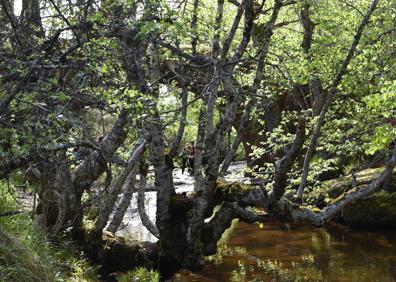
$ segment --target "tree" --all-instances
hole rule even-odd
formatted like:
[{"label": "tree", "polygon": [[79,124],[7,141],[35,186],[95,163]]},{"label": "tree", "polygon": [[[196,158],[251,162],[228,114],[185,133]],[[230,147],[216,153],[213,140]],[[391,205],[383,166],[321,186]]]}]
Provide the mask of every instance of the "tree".
[{"label": "tree", "polygon": [[[351,46],[334,34],[328,39],[326,33],[334,27],[330,24],[317,26],[318,17],[333,13],[320,3],[279,0],[269,1],[242,0],[238,1],[161,1],[80,1],[74,7],[67,1],[27,1],[21,16],[13,14],[11,2],[3,0],[2,5],[1,23],[11,29],[2,32],[1,55],[5,62],[0,69],[2,75],[0,109],[2,128],[0,178],[5,178],[15,169],[36,168],[39,202],[35,217],[49,233],[55,236],[71,227],[71,234],[82,241],[96,258],[103,257],[102,235],[119,196],[123,192],[122,200],[107,230],[115,233],[129,203],[137,174],[139,174],[139,208],[145,225],[158,239],[159,267],[165,278],[181,268],[198,269],[203,266],[204,257],[216,252],[216,243],[235,217],[251,223],[262,220],[266,217],[251,211],[250,207],[260,207],[270,216],[282,220],[309,221],[318,225],[322,224],[351,202],[381,188],[394,169],[396,154],[394,148],[381,176],[366,189],[351,194],[316,213],[307,207],[295,205],[284,197],[290,171],[301,168],[298,160],[305,154],[300,199],[310,170],[310,164],[327,115],[337,121],[337,113],[330,108],[338,89],[359,85],[352,77],[345,78],[348,65],[353,64],[357,46],[364,31],[377,39],[387,36],[388,22],[370,23],[379,0],[374,0],[365,14],[360,15],[360,6],[345,11],[333,1],[332,6],[341,15],[350,16],[349,26],[352,30],[360,22]],[[239,144],[243,142],[247,152],[252,151],[252,140],[266,149],[260,160],[275,164],[269,189],[262,187],[229,194],[216,188],[219,177],[225,174]],[[193,118],[197,131],[194,174],[195,197],[185,197],[175,192],[173,177],[174,163],[189,124],[189,113],[194,110],[198,113]],[[153,166],[157,196],[157,211],[155,225],[144,213],[143,202],[146,174],[139,164],[147,161]],[[84,235],[82,217],[91,201],[83,202],[83,194],[93,188],[98,189],[100,207],[94,229]],[[333,46],[321,52],[319,47],[326,39],[350,50],[339,69],[343,52]],[[236,132],[230,152],[223,161],[221,154],[228,134],[234,126]],[[88,121],[97,127],[102,123],[104,138],[94,142],[94,134],[85,126]],[[117,117],[111,127],[94,118],[100,111]],[[276,144],[270,134],[280,133],[287,137],[281,142],[282,150],[271,150]],[[117,151],[130,156],[121,167],[114,162]],[[311,142],[305,153],[305,136],[310,125],[313,129]],[[378,108],[378,98],[365,100],[374,110]],[[106,172],[105,185],[98,188],[94,184]],[[291,33],[288,26],[300,29],[304,38]],[[89,148],[83,158],[72,155],[83,148]],[[258,137],[263,120],[267,136]],[[347,107],[342,108],[341,115],[351,117]],[[388,144],[394,136],[394,130],[384,143]],[[171,106],[165,101],[175,101],[176,106]],[[381,68],[366,62],[369,68]],[[53,15],[44,21],[43,14]],[[363,74],[357,71],[356,78],[360,79]],[[394,61],[386,56],[386,64]],[[277,131],[280,126],[289,132]],[[387,106],[392,109],[394,100]],[[389,8],[385,3],[380,9]]]}]

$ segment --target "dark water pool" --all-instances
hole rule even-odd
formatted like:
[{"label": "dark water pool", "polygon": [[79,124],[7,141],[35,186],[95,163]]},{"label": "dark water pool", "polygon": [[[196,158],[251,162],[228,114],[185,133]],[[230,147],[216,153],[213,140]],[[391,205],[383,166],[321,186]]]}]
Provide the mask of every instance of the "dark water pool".
[{"label": "dark water pool", "polygon": [[245,224],[235,221],[230,229],[224,234],[217,254],[209,258],[203,270],[198,273],[182,271],[176,274],[172,281],[176,282],[193,281],[205,282],[212,281],[341,281],[347,282],[360,281],[396,281],[396,231],[378,232],[358,231],[339,226],[317,229],[307,226],[294,227],[286,226],[280,223],[267,223],[262,226]]}]

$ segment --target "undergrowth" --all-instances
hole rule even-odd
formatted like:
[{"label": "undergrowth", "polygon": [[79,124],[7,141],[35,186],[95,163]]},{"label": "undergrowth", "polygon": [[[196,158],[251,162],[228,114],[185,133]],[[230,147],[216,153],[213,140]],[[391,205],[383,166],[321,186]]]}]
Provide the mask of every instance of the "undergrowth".
[{"label": "undergrowth", "polygon": [[[97,269],[89,264],[85,258],[83,253],[78,252],[74,245],[70,242],[54,243],[47,240],[45,235],[41,229],[34,224],[28,211],[20,214],[0,217],[0,281],[72,281],[98,281],[97,276]],[[23,208],[15,199],[15,191],[10,190],[3,182],[0,182],[0,214],[11,211],[20,210]]]},{"label": "undergrowth", "polygon": [[133,281],[146,282],[159,282],[160,276],[158,272],[153,270],[149,270],[143,267],[140,267],[128,272],[117,279],[118,282],[129,282]]}]

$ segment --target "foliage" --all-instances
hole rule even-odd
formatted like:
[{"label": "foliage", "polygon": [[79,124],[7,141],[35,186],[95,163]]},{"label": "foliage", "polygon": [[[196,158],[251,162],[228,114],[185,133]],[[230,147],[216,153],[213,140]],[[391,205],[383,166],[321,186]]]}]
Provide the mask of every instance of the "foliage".
[{"label": "foliage", "polygon": [[139,282],[158,282],[160,281],[160,277],[159,273],[153,270],[149,270],[145,268],[141,267],[130,271],[127,273],[119,277],[118,280],[120,282],[130,282],[134,281]]},{"label": "foliage", "polygon": [[[383,28],[393,30],[391,18],[387,12],[396,8],[385,1],[378,8],[380,12],[373,15],[373,23],[366,31],[366,36],[360,44],[359,51],[353,60],[338,90],[339,98],[334,101],[327,115],[316,150],[317,157],[313,159],[309,176],[310,184],[315,185],[316,178],[330,170],[337,171],[352,163],[358,166],[362,162],[368,162],[373,154],[385,154],[388,150],[391,142],[395,136],[394,111],[395,107],[394,90],[395,74],[386,70],[395,63],[394,57],[390,58],[389,53],[394,51],[394,31],[390,37],[383,37],[379,30]],[[281,97],[286,100],[283,107],[297,107],[293,99],[300,99],[298,110],[283,110],[279,124],[274,130],[268,130],[265,117],[257,116],[263,123],[261,134],[263,141],[260,146],[255,146],[252,156],[258,160],[270,151],[275,162],[280,159],[293,139],[295,130],[293,125],[299,116],[304,116],[307,121],[308,137],[317,120],[313,116],[311,108],[312,92],[302,98],[293,90],[296,85],[308,85],[312,78],[318,79],[325,94],[330,87],[336,72],[345,55],[353,33],[353,26],[357,26],[361,16],[356,12],[364,10],[369,1],[354,3],[353,9],[346,8],[346,3],[336,1],[329,3],[318,1],[307,1],[310,6],[310,15],[314,25],[312,44],[308,60],[300,47],[301,38],[292,33],[301,29],[298,19],[290,24],[290,29],[281,29],[275,33],[273,41],[274,45],[270,59],[271,64],[266,69],[269,77],[264,84],[264,95],[275,101]],[[300,162],[292,173],[295,183],[299,182]],[[293,11],[285,9],[282,16],[294,19]],[[270,170],[274,170],[269,163],[264,165]],[[310,137],[306,139],[305,149],[308,145]]]},{"label": "foliage", "polygon": [[368,114],[374,117],[378,120],[383,120],[383,122],[378,123],[375,127],[374,132],[374,136],[366,146],[366,152],[369,154],[373,154],[378,151],[383,150],[388,147],[391,142],[396,135],[395,120],[394,120],[396,105],[396,80],[394,81],[385,81],[380,84],[380,92],[369,96],[364,99],[364,101],[369,112]]},{"label": "foliage", "polygon": [[[191,247],[191,252],[183,252],[184,257],[196,254],[197,258],[180,258],[180,265],[200,264],[204,253],[201,232],[206,214],[210,214],[220,162],[240,133],[247,160],[253,157],[250,167],[269,184],[280,169],[281,160],[289,152],[297,131],[296,122],[300,116],[305,117],[307,137],[311,135],[319,120],[316,112],[321,98],[327,99],[330,90],[336,90],[336,99],[332,101],[322,127],[308,175],[310,190],[309,200],[322,196],[321,185],[324,180],[338,176],[349,167],[368,163],[377,156],[384,157],[388,152],[396,135],[395,122],[395,42],[394,17],[396,8],[393,1],[381,1],[365,28],[357,50],[351,53],[351,42],[362,34],[355,34],[370,1],[290,1],[284,0],[262,1],[198,1],[195,8],[193,1],[144,0],[63,1],[32,0],[24,2],[24,12],[15,14],[13,1],[4,1],[0,13],[0,63],[0,138],[1,178],[6,178],[15,167],[25,172],[30,167],[51,163],[54,179],[42,177],[39,189],[41,203],[54,203],[55,222],[60,222],[65,227],[80,216],[86,228],[102,231],[92,219],[99,214],[106,223],[125,179],[117,177],[127,170],[124,165],[136,137],[144,137],[148,143],[144,156],[154,168],[155,186],[158,190],[156,224],[160,233],[160,255]],[[196,185],[196,204],[184,223],[181,246],[172,246],[173,216],[169,213],[174,185],[173,178],[174,160],[185,143],[203,139],[196,156],[203,152],[204,164],[195,167]],[[27,214],[4,219],[5,231],[17,234],[18,240],[40,232],[29,226]],[[298,156],[293,156],[293,167],[282,175],[288,175],[287,186],[293,190],[300,181],[304,155],[309,147],[310,137],[306,139]],[[274,261],[261,265],[277,277],[295,277]],[[303,12],[307,6],[313,29],[309,49],[303,46],[307,32]],[[116,115],[122,121],[112,141],[97,142],[116,122]],[[81,140],[92,143],[88,153],[93,159],[78,158]],[[126,276],[139,279],[156,274],[140,269]],[[105,171],[112,185],[91,185],[96,180],[103,181]],[[84,272],[84,263],[69,261],[74,270]],[[55,177],[62,172],[74,182],[64,183]],[[240,186],[218,186],[233,194]],[[61,152],[53,147],[66,144],[68,148]],[[48,270],[48,279],[52,279],[56,269]],[[350,63],[345,60],[348,50],[353,57]],[[272,203],[267,208],[269,213],[276,212]],[[20,221],[26,230],[14,229]],[[242,265],[239,272],[243,276],[247,271]],[[82,193],[92,188],[94,194]],[[285,187],[280,187],[276,192],[283,193]],[[187,93],[187,106],[184,98],[183,93]],[[243,116],[250,118],[243,123]],[[42,240],[42,244],[52,245]]]}]

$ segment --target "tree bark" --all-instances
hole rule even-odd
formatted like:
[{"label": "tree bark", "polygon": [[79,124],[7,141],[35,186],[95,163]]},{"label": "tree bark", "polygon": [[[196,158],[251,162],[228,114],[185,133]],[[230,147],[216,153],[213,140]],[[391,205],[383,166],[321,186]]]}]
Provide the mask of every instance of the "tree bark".
[{"label": "tree bark", "polygon": [[267,216],[263,214],[257,214],[251,211],[247,208],[240,207],[237,203],[233,202],[226,202],[221,205],[220,209],[216,212],[212,219],[203,227],[203,239],[205,247],[205,251],[204,252],[206,256],[213,255],[217,252],[217,243],[220,239],[225,230],[230,227],[233,219],[239,219],[244,222],[251,223],[260,222],[267,218]]},{"label": "tree bark", "polygon": [[187,106],[188,98],[188,92],[187,88],[184,84],[183,87],[180,97],[181,97],[181,116],[179,125],[177,133],[171,145],[169,155],[168,153],[169,158],[173,158],[176,156],[181,143],[187,121],[187,117],[188,105]]},{"label": "tree bark", "polygon": [[[197,191],[197,195],[191,215],[188,221],[187,240],[187,246],[184,263],[192,268],[201,268],[203,264],[204,245],[202,239],[202,228],[205,219],[211,212],[214,206],[214,193],[219,171],[219,152],[224,139],[224,134],[231,125],[236,115],[238,100],[241,93],[236,93],[230,78],[233,75],[228,73],[223,79],[223,82],[229,91],[231,91],[231,98],[224,114],[218,123],[215,130],[210,126],[207,125],[206,132],[205,148],[208,159],[208,165],[206,169],[206,175],[201,189]],[[277,0],[274,5],[274,9],[270,20],[268,29],[266,30],[267,38],[271,38],[274,25],[283,1]],[[262,47],[259,52],[260,60],[259,65],[264,64],[264,59],[268,52],[269,46],[269,42],[264,42]],[[209,111],[210,104],[208,102],[207,119],[212,118],[212,114]],[[262,67],[258,73],[262,75]]]},{"label": "tree bark", "polygon": [[143,226],[145,226],[149,232],[155,236],[157,238],[159,238],[159,233],[158,229],[154,223],[151,220],[147,214],[145,210],[145,196],[146,180],[144,176],[140,174],[140,182],[139,186],[137,203],[138,205],[138,210]]},{"label": "tree bark", "polygon": [[[315,25],[310,16],[310,5],[308,1],[304,1],[303,7],[300,12],[301,23],[303,27],[304,31],[303,41],[301,45],[306,56],[308,62],[310,65],[312,61],[311,52],[311,48],[314,29]],[[312,111],[314,116],[318,116],[320,113],[326,98],[324,91],[322,88],[320,78],[315,75],[316,74],[311,74],[309,80],[309,89],[311,93]]]},{"label": "tree bark", "polygon": [[198,10],[199,0],[194,0],[193,7],[193,11],[191,23],[192,35],[191,41],[192,51],[192,55],[195,56],[197,52],[198,33],[195,31],[198,20]]},{"label": "tree bark", "polygon": [[[280,10],[282,6],[282,1],[275,1],[273,12],[270,19],[266,25],[266,28],[262,37],[263,39],[260,48],[258,52],[258,63],[253,84],[250,88],[248,93],[251,98],[248,102],[245,108],[244,113],[242,117],[239,125],[237,129],[237,136],[230,151],[228,152],[226,157],[223,163],[220,171],[220,175],[223,176],[225,175],[234,156],[237,149],[245,134],[245,133],[250,134],[247,129],[247,124],[250,118],[251,111],[257,100],[256,96],[259,86],[263,79],[263,70],[265,61],[268,54],[269,46],[273,32],[274,27]],[[252,17],[253,8],[251,5],[247,11],[250,11],[248,20],[245,24],[245,32],[248,32],[249,36],[251,35],[251,31],[253,22],[251,17]],[[249,152],[245,149],[246,154],[248,159]],[[250,145],[245,144],[246,147]]]},{"label": "tree bark", "polygon": [[144,139],[139,139],[136,144],[131,154],[131,156],[126,167],[112,184],[110,189],[110,193],[106,197],[101,205],[98,218],[95,225],[94,232],[96,234],[101,234],[102,230],[106,225],[108,221],[109,216],[113,209],[116,202],[118,196],[121,191],[122,186],[128,176],[135,167],[144,149],[146,143]]},{"label": "tree bark", "polygon": [[203,179],[203,173],[202,169],[203,159],[204,141],[205,137],[205,127],[206,122],[205,117],[205,111],[204,106],[202,106],[199,113],[198,120],[198,125],[196,142],[194,158],[194,191],[196,191],[200,190],[202,185]]},{"label": "tree bark", "polygon": [[61,165],[58,166],[54,184],[55,193],[58,199],[58,217],[56,222],[52,229],[52,234],[58,235],[61,231],[65,230],[69,226],[73,226],[76,215],[79,212],[81,204],[81,200],[74,194],[73,187],[71,180],[71,174],[69,165],[67,161],[66,151],[60,152],[61,158]]},{"label": "tree bark", "polygon": [[121,223],[130,204],[133,194],[136,191],[135,186],[137,170],[133,169],[128,176],[123,186],[124,190],[124,191],[119,204],[106,230],[115,234],[117,231]]},{"label": "tree bark", "polygon": [[40,36],[44,36],[43,29],[41,20],[40,9],[40,0],[23,0],[22,3],[22,16],[26,22],[26,28],[27,28],[31,31],[32,27],[39,29],[39,32]]},{"label": "tree bark", "polygon": [[81,196],[84,190],[90,188],[92,184],[107,168],[106,164],[106,160],[111,158],[120,145],[123,143],[126,137],[126,126],[129,121],[129,116],[126,110],[123,110],[120,115],[113,127],[108,134],[104,137],[102,141],[99,145],[101,151],[95,151],[74,170],[72,174],[72,182],[77,195]]}]

